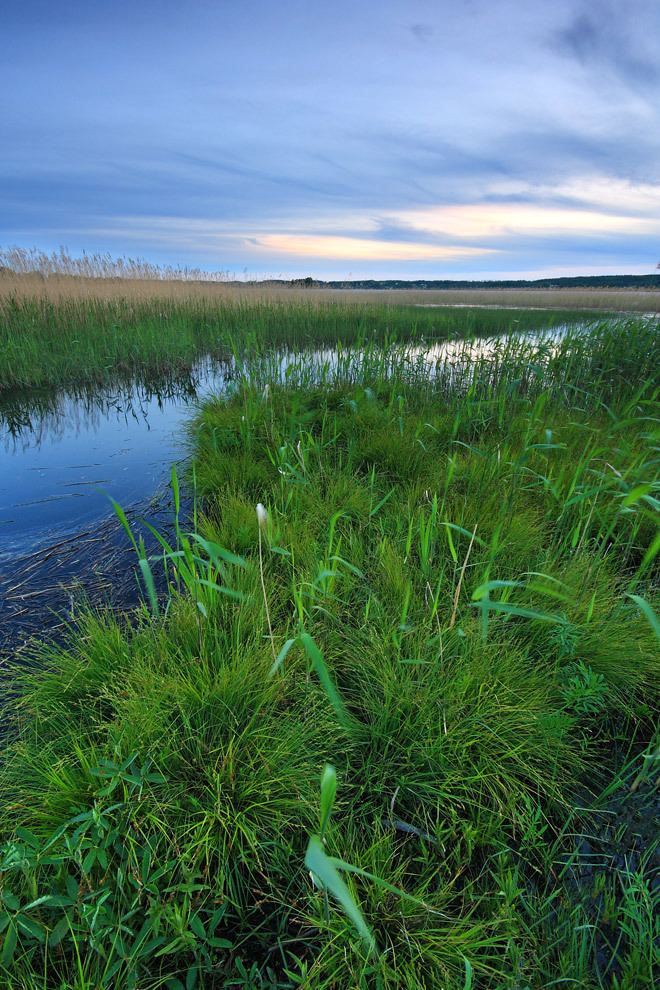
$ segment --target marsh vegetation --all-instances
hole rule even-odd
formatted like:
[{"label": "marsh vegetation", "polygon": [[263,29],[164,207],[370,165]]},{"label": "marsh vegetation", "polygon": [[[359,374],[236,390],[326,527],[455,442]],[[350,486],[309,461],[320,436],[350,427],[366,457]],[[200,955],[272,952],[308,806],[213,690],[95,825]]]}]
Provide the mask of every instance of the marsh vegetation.
[{"label": "marsh vegetation", "polygon": [[[55,302],[43,297],[0,296],[0,391],[116,382],[118,378],[156,380],[190,372],[200,357],[225,358],[270,347],[296,349],[308,347],[447,339],[498,334],[520,326],[521,312],[504,309],[482,310],[420,307],[383,302],[379,299],[355,300],[349,293],[332,298],[280,293],[234,293],[221,287],[222,293],[216,298],[187,294],[171,298],[127,293],[108,298],[71,297]],[[583,312],[553,310],[525,313],[526,330],[585,321]]]},{"label": "marsh vegetation", "polygon": [[586,324],[552,314],[429,310],[332,302],[166,303],[74,300],[59,304],[11,299],[4,302],[4,387],[104,376],[107,364],[135,373],[165,362],[185,365],[204,348],[220,348],[232,358],[232,378],[222,395],[206,399],[189,422],[189,469],[171,474],[173,522],[147,545],[117,505],[142,591],[142,605],[128,613],[88,608],[57,642],[32,641],[26,659],[5,662],[4,746],[0,766],[0,970],[11,987],[258,988],[534,988],[565,984],[633,990],[654,985],[658,852],[653,826],[658,772],[658,323],[648,319],[601,320]]}]

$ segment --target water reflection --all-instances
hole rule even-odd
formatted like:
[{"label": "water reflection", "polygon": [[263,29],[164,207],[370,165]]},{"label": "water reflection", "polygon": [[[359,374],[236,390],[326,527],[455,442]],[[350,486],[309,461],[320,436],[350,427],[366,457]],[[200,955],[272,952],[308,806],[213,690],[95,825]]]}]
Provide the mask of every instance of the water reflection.
[{"label": "water reflection", "polygon": [[63,390],[24,390],[7,394],[0,401],[0,441],[6,451],[15,453],[18,448],[39,447],[44,443],[55,442],[67,433],[99,432],[107,418],[142,421],[148,427],[149,415],[156,409],[161,410],[172,404],[187,404],[196,399],[201,391],[223,386],[230,373],[230,362],[214,362],[204,359],[187,375],[142,381],[113,382],[110,386],[96,386],[74,387]]},{"label": "water reflection", "polygon": [[109,505],[105,492],[123,504],[129,505],[149,500],[173,463],[185,455],[185,436],[182,427],[199,397],[224,389],[232,372],[227,363],[204,361],[188,376],[167,381],[122,383],[103,389],[74,389],[63,392],[33,392],[10,396],[0,405],[0,561],[36,549],[107,516]]}]

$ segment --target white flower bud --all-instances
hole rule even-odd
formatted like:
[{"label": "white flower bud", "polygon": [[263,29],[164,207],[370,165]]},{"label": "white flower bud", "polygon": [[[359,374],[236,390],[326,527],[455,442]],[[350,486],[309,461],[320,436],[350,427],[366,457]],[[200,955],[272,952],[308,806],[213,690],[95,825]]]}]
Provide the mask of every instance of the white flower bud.
[{"label": "white flower bud", "polygon": [[262,531],[265,531],[267,526],[268,518],[267,510],[261,502],[256,505],[256,513],[259,526]]}]

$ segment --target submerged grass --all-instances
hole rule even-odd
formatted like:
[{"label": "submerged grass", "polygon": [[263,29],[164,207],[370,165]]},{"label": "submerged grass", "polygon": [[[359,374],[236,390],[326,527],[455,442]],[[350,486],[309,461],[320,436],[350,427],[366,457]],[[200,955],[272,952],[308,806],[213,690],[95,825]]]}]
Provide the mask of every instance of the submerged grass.
[{"label": "submerged grass", "polygon": [[144,575],[166,574],[166,592],[132,618],[87,612],[62,646],[35,646],[35,667],[9,670],[14,698],[0,772],[1,973],[11,987],[103,987],[388,988],[613,987],[630,990],[653,986],[657,859],[651,841],[590,888],[575,868],[580,835],[593,824],[586,805],[616,793],[623,809],[646,793],[657,777],[657,572],[658,534],[657,326],[631,322],[558,341],[506,341],[471,359],[461,349],[435,362],[398,345],[287,365],[262,353],[242,368],[231,395],[203,406],[192,429],[196,491],[205,511],[183,526],[174,474],[175,538],[149,559],[136,541]]}]

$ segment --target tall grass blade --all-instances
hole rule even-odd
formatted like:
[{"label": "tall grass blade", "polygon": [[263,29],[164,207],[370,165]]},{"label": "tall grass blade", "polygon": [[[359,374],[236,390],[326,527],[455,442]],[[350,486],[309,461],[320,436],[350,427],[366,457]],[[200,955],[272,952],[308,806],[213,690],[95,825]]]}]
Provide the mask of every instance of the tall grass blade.
[{"label": "tall grass blade", "polygon": [[311,872],[321,888],[329,892],[338,902],[344,912],[351,921],[362,939],[369,953],[376,951],[376,943],[375,938],[365,920],[359,907],[353,898],[346,884],[341,877],[332,859],[326,855],[320,836],[312,835],[309,840],[305,858],[305,866]]},{"label": "tall grass blade", "polygon": [[320,797],[320,805],[321,809],[320,820],[320,837],[323,840],[326,829],[328,825],[335,801],[337,788],[337,778],[335,769],[331,764],[326,764],[321,778]]}]

